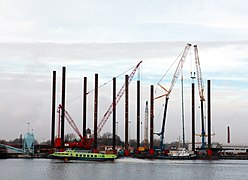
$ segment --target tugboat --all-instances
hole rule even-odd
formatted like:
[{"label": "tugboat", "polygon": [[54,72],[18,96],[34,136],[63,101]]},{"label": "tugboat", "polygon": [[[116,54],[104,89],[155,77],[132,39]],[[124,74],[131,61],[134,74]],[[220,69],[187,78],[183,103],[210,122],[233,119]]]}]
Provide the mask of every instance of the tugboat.
[{"label": "tugboat", "polygon": [[60,159],[65,161],[66,162],[70,160],[74,160],[91,161],[112,161],[117,158],[117,155],[113,154],[109,154],[95,153],[78,151],[74,150],[65,150],[67,151],[59,152],[55,152],[49,156],[53,159]]}]

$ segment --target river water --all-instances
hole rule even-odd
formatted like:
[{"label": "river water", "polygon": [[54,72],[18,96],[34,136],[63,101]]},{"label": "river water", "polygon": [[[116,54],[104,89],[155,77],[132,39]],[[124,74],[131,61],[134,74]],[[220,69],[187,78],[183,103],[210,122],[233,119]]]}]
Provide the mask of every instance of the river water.
[{"label": "river water", "polygon": [[100,180],[125,180],[123,179],[132,180],[158,180],[162,179],[181,180],[191,180],[195,179],[208,180],[223,180],[228,179],[233,180],[248,179],[248,160],[214,160],[210,161],[206,160],[148,160],[128,158],[121,158],[123,159],[118,159],[113,162],[85,162],[81,161],[64,163],[64,162],[58,160],[44,159],[4,159],[0,160],[0,180],[75,180],[85,179]]}]

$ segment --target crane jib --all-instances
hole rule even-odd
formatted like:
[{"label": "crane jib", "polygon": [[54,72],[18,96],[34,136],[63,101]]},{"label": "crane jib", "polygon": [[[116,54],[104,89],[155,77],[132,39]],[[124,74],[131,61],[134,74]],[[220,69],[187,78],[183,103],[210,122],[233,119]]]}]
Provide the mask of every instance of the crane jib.
[{"label": "crane jib", "polygon": [[156,99],[166,96],[167,97],[169,96],[179,76],[179,75],[181,72],[183,68],[184,63],[187,56],[189,50],[191,46],[192,45],[188,43],[185,48],[184,50],[181,58],[174,73],[173,77],[171,81],[170,86],[168,90],[165,88],[160,84],[159,85],[160,87],[166,91],[166,93],[162,95],[155,98]]}]

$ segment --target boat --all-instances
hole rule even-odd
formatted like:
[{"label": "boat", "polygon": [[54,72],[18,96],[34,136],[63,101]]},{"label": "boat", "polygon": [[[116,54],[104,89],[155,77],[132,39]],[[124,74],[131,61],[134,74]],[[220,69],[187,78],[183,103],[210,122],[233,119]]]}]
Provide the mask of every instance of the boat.
[{"label": "boat", "polygon": [[196,158],[196,154],[195,156],[194,152],[191,152],[189,151],[185,148],[180,148],[180,147],[176,149],[171,149],[168,154],[168,157],[172,159],[192,159]]},{"label": "boat", "polygon": [[87,152],[72,150],[65,150],[67,151],[59,152],[55,152],[49,156],[53,159],[60,159],[65,161],[66,162],[70,160],[74,160],[91,161],[112,161],[117,158],[117,155],[113,154],[109,154],[97,153]]},{"label": "boat", "polygon": [[192,151],[189,151],[185,148],[179,148],[181,147],[173,149],[168,150],[168,153],[162,154],[164,153],[160,153],[156,154],[154,158],[157,159],[195,159],[197,158],[196,154]]}]

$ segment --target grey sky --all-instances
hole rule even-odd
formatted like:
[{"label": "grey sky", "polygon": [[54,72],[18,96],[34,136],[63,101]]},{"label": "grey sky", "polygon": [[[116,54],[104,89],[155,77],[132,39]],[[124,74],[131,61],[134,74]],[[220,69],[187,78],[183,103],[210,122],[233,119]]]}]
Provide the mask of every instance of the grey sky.
[{"label": "grey sky", "polygon": [[[0,62],[0,81],[1,85],[0,94],[2,98],[0,108],[1,121],[5,125],[0,127],[0,139],[13,139],[26,132],[28,121],[33,129],[38,140],[50,138],[51,100],[51,72],[56,69],[58,76],[58,102],[60,102],[60,78],[62,65],[67,67],[67,100],[81,95],[81,80],[83,76],[87,76],[89,80],[89,89],[92,89],[94,73],[99,73],[100,83],[105,82],[134,66],[142,59],[141,77],[143,86],[142,98],[143,104],[149,93],[149,86],[157,83],[188,42],[198,45],[200,58],[204,80],[212,80],[213,102],[213,128],[216,134],[214,140],[226,143],[226,126],[231,125],[232,141],[238,143],[247,143],[247,116],[245,108],[247,104],[246,96],[248,91],[247,82],[248,32],[247,1],[207,1],[199,3],[193,0],[189,1],[125,1],[57,1],[38,0],[32,1],[16,0],[12,1],[2,0],[0,4]],[[180,105],[179,83],[177,83],[170,100],[166,134],[166,141],[172,141],[181,136]],[[190,140],[190,84],[189,73],[194,55],[193,51],[189,55],[184,69],[185,79],[186,102],[187,140]],[[100,98],[99,121],[111,102],[111,84],[103,88]],[[78,97],[76,100],[68,102],[67,107],[75,118],[79,127],[81,127],[81,101]],[[158,117],[155,123],[156,132],[160,130],[161,123]],[[119,119],[123,118],[123,109],[121,103],[118,111]],[[163,102],[159,100],[156,107],[156,113],[158,113]],[[119,133],[123,137],[123,124],[119,122]],[[109,121],[103,131],[110,131],[111,124]],[[135,93],[136,76],[131,87]],[[135,112],[131,111],[130,120],[135,118]],[[92,107],[89,103],[89,116],[92,116]],[[123,76],[118,81],[120,87],[123,82]],[[136,126],[133,119],[131,125]],[[135,136],[134,129],[131,136]],[[170,75],[167,81],[171,81]],[[130,99],[135,99],[134,95]],[[94,125],[89,122],[89,126]]]},{"label": "grey sky", "polygon": [[55,1],[23,0],[15,1],[1,0],[1,11],[0,22],[5,25],[1,27],[1,35],[0,40],[7,42],[11,41],[30,42],[36,41],[48,42],[99,42],[162,41],[187,41],[198,40],[209,41],[243,40],[247,35],[247,2],[242,0],[236,1],[227,0],[213,1],[214,0],[200,2],[194,0],[186,1],[177,0],[172,2],[160,0],[154,2],[148,1],[115,1],[111,0],[103,1],[84,1],[77,0],[69,1],[53,0]]}]

